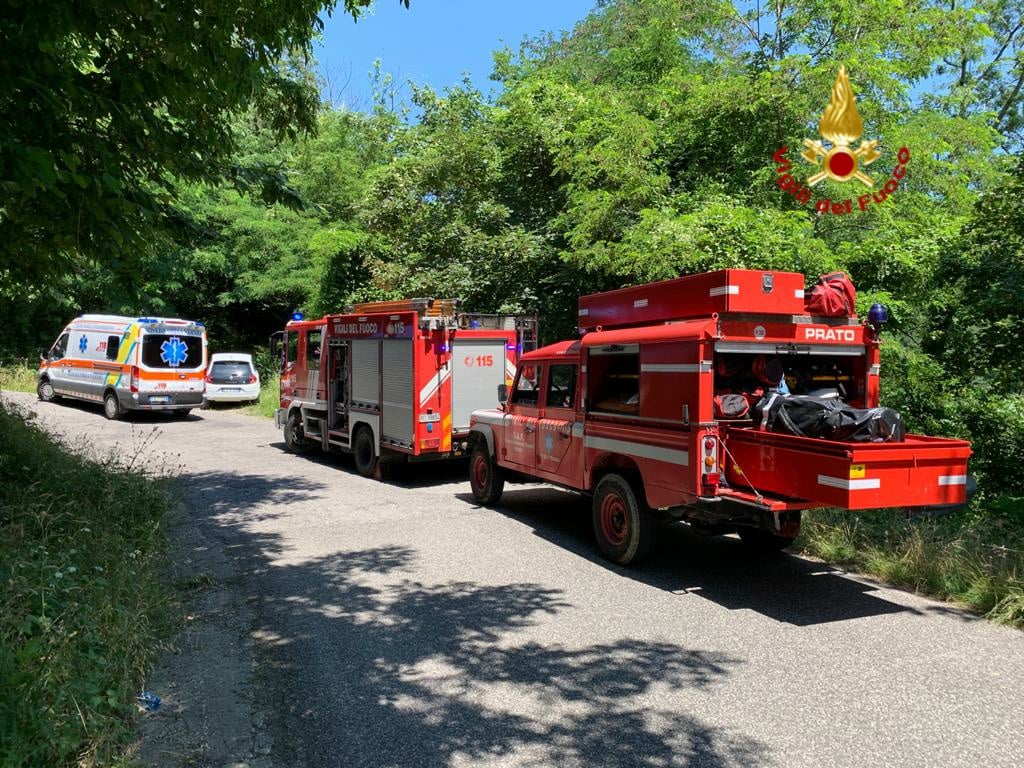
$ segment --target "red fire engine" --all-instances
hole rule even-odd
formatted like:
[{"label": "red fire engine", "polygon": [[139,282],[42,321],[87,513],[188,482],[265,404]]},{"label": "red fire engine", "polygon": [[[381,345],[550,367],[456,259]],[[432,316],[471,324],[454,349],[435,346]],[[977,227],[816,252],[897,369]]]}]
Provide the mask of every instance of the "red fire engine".
[{"label": "red fire engine", "polygon": [[[867,409],[879,406],[879,323],[860,322],[852,312],[843,317],[818,317],[805,313],[805,276],[796,273],[725,270],[582,297],[579,302],[580,340],[558,342],[522,356],[512,389],[501,392],[502,407],[472,413],[470,482],[479,503],[492,506],[500,498],[505,480],[540,480],[593,495],[593,529],[602,554],[621,565],[637,561],[651,550],[658,511],[714,533],[737,532],[748,545],[767,550],[782,549],[798,534],[802,509],[835,506],[851,510],[959,504],[966,500],[968,442],[912,435],[893,442],[847,442],[766,431],[748,415],[723,416],[715,399],[754,372],[774,366],[778,382],[813,401],[833,397],[838,407]],[[751,403],[768,394],[743,383]]]},{"label": "red fire engine", "polygon": [[357,470],[364,476],[373,475],[379,461],[440,459],[463,454],[467,447],[471,411],[494,405],[496,385],[510,383],[520,352],[536,347],[536,321],[533,317],[458,313],[455,300],[414,299],[398,301],[351,305],[346,312],[308,320],[297,317],[272,339],[272,352],[282,361],[280,407],[275,416],[289,450],[301,454],[317,448],[353,453]]}]

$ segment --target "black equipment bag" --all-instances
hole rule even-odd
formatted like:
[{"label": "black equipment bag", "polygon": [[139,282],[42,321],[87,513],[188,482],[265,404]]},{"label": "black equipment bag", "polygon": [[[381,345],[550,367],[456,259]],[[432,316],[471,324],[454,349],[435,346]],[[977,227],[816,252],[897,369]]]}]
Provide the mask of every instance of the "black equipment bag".
[{"label": "black equipment bag", "polygon": [[754,425],[760,429],[785,434],[844,442],[904,442],[906,432],[902,416],[892,409],[884,407],[865,409],[852,408],[836,398],[820,398],[805,396],[782,395],[773,393],[764,397],[756,406],[753,415]]}]

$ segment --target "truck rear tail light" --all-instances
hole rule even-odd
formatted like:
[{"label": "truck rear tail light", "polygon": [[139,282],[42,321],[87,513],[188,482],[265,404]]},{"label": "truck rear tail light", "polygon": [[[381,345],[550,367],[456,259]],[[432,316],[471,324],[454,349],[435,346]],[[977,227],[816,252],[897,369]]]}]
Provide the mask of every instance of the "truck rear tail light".
[{"label": "truck rear tail light", "polygon": [[421,449],[435,449],[440,447],[440,438],[433,438],[431,439],[425,439],[420,441],[420,445]]},{"label": "truck rear tail light", "polygon": [[719,485],[719,473],[715,472],[716,473],[707,473],[703,474],[702,479],[702,485],[708,486],[715,487]]},{"label": "truck rear tail light", "polygon": [[130,393],[139,393],[139,380],[140,372],[138,367],[132,366],[130,370]]},{"label": "truck rear tail light", "polygon": [[716,440],[713,438],[706,438],[704,442],[705,453],[712,453],[716,446]]}]

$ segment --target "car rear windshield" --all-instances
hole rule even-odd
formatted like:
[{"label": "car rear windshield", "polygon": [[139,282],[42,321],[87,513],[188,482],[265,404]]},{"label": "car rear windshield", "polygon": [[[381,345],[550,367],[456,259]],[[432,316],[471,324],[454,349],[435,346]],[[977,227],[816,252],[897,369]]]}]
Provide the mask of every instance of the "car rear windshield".
[{"label": "car rear windshield", "polygon": [[203,367],[203,355],[202,338],[198,336],[192,336],[172,334],[146,334],[143,339],[141,360],[144,366],[151,368],[192,369]]},{"label": "car rear windshield", "polygon": [[214,381],[225,380],[248,380],[252,373],[252,369],[249,363],[244,361],[219,361],[213,363],[210,372],[210,376]]}]

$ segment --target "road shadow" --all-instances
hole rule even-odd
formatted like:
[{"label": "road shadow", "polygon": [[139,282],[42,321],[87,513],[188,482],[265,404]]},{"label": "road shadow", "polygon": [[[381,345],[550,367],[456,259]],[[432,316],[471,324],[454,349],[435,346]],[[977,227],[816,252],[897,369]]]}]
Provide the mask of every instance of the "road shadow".
[{"label": "road shadow", "polygon": [[[730,610],[750,610],[777,621],[799,626],[813,625],[895,613],[921,613],[916,609],[890,602],[872,594],[878,588],[847,577],[835,568],[785,552],[767,556],[751,553],[736,537],[704,535],[679,522],[659,525],[657,546],[652,557],[639,566],[624,569],[601,558],[594,542],[589,498],[543,486],[515,487],[507,489],[495,511],[530,527],[535,534],[578,556],[631,579],[670,592],[696,594]],[[459,493],[456,497],[476,507],[475,501],[470,493]]]},{"label": "road shadow", "polygon": [[[179,416],[170,411],[124,411],[117,420],[131,423],[156,423],[202,421],[198,404],[192,407],[188,416]],[[59,409],[67,408],[96,417],[100,421],[106,421],[102,404],[64,397],[60,397],[48,404],[56,407],[52,415],[59,419]],[[33,407],[43,404],[41,400],[30,404]]]},{"label": "road shadow", "polygon": [[[270,765],[433,766],[476,764],[612,766],[767,766],[775,763],[767,746],[735,729],[711,727],[696,714],[722,681],[743,663],[742,659],[666,641],[645,641],[632,638],[570,646],[539,640],[535,632],[540,622],[572,607],[560,590],[529,582],[478,583],[464,580],[424,583],[414,577],[419,553],[409,546],[386,546],[340,552],[297,562],[279,535],[256,530],[251,522],[286,512],[283,504],[317,497],[324,486],[258,474],[192,473],[183,478],[191,521],[221,540],[253,610],[258,702],[274,739]],[[201,701],[181,705],[201,708]]]}]

